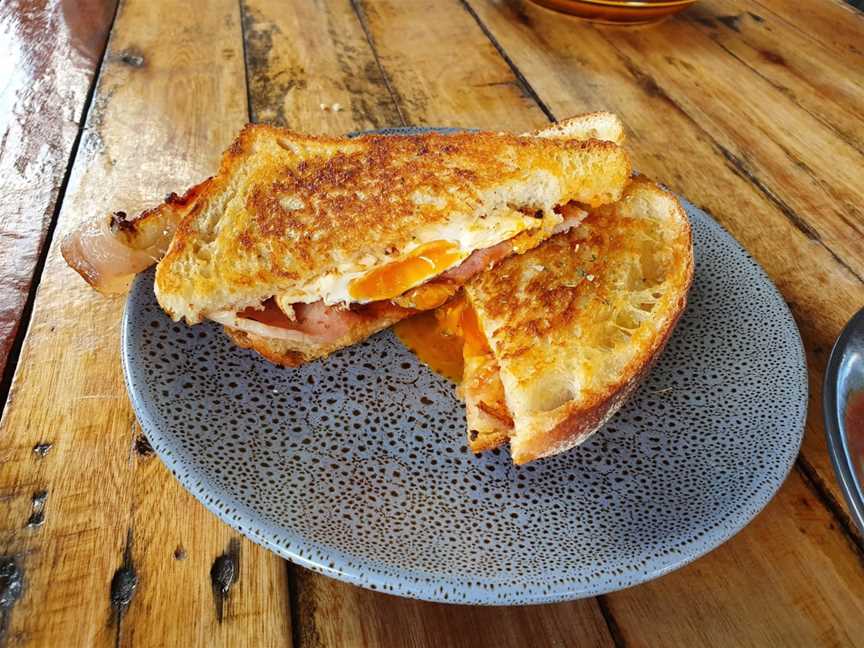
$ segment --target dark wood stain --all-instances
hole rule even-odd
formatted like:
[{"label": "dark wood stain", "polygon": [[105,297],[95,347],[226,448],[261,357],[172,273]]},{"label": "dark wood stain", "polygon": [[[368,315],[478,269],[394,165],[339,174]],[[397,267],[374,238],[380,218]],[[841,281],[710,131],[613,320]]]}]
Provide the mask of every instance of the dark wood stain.
[{"label": "dark wood stain", "polygon": [[45,522],[45,505],[47,500],[48,494],[47,490],[39,490],[34,493],[31,500],[32,510],[31,514],[28,519],[25,526],[27,528],[37,528],[42,526]]},{"label": "dark wood stain", "polygon": [[762,16],[752,12],[748,11],[748,15],[755,21],[759,23],[764,23],[766,19]]},{"label": "dark wood stain", "polygon": [[534,22],[533,18],[529,13],[527,9],[525,0],[504,0],[503,4],[508,8],[511,14],[518,23],[529,28],[534,28]]},{"label": "dark wood stain", "polygon": [[786,62],[783,56],[777,53],[767,50],[760,50],[759,53],[760,58],[770,63],[777,65],[786,66]]},{"label": "dark wood stain", "polygon": [[129,48],[119,53],[118,58],[124,64],[134,68],[141,68],[145,66],[145,58],[141,52],[135,48]]},{"label": "dark wood stain", "polygon": [[328,20],[327,25],[328,34],[332,41],[342,80],[351,97],[350,107],[354,121],[358,124],[368,123],[375,129],[404,123],[396,98],[370,44],[370,37],[364,33],[367,48],[366,52],[360,52],[333,22]]},{"label": "dark wood stain", "polygon": [[176,560],[180,561],[186,559],[187,555],[186,549],[181,546],[175,548],[173,555]]},{"label": "dark wood stain", "polygon": [[40,527],[44,524],[45,520],[45,516],[44,511],[33,511],[29,517],[25,526],[27,528],[36,528]]},{"label": "dark wood stain", "polygon": [[624,648],[628,645],[621,629],[610,608],[605,595],[598,595],[595,599],[605,622],[611,638],[616,648]]},{"label": "dark wood stain", "polygon": [[681,114],[686,116],[690,120],[689,116],[660,86],[652,76],[635,65],[629,58],[625,57],[619,52],[619,57],[621,61],[625,66],[641,89],[649,96],[663,100]]},{"label": "dark wood stain", "polygon": [[22,596],[24,585],[24,575],[23,568],[16,556],[0,556],[0,645],[5,645],[13,607]]},{"label": "dark wood stain", "polygon": [[111,606],[114,611],[112,619],[116,626],[116,642],[119,646],[122,619],[133,598],[139,582],[139,578],[135,569],[132,555],[133,533],[129,527],[124,549],[122,565],[115,571],[110,584],[109,596]]},{"label": "dark wood stain", "polygon": [[285,562],[287,571],[290,609],[292,621],[292,642],[293,648],[319,648],[325,645],[319,633],[317,625],[314,621],[316,614],[318,597],[315,591],[315,576],[303,568],[288,561]]},{"label": "dark wood stain", "polygon": [[406,103],[410,103],[407,99],[399,94],[394,87],[381,62],[374,40],[363,4],[360,0],[351,0],[351,4],[360,26],[364,34],[373,57],[374,69],[371,61],[365,68],[367,78],[373,79],[378,74],[384,83],[390,97],[398,115],[398,125],[404,126],[408,125],[402,106]]},{"label": "dark wood stain", "polygon": [[723,24],[730,29],[736,32],[740,33],[740,22],[742,17],[741,13],[737,15],[733,15],[717,16],[716,20]]},{"label": "dark wood stain", "polygon": [[141,434],[135,438],[134,449],[137,455],[144,457],[149,457],[154,455],[154,450],[145,434]]},{"label": "dark wood stain", "polygon": [[266,111],[273,114],[266,122],[281,126],[288,126],[285,111],[285,98],[294,88],[301,89],[306,87],[305,71],[301,66],[287,67],[274,60],[273,39],[285,39],[277,25],[267,20],[258,12],[241,3],[244,40],[245,60],[249,87],[250,119],[254,122],[259,122],[261,113]]},{"label": "dark wood stain", "polygon": [[53,443],[49,442],[44,442],[36,444],[33,448],[33,452],[41,458],[44,458],[53,447]]},{"label": "dark wood stain", "polygon": [[213,593],[217,621],[221,624],[226,614],[226,609],[228,605],[230,591],[234,583],[239,580],[240,572],[240,543],[238,539],[232,538],[225,553],[218,556],[214,561],[210,571],[211,586]]}]

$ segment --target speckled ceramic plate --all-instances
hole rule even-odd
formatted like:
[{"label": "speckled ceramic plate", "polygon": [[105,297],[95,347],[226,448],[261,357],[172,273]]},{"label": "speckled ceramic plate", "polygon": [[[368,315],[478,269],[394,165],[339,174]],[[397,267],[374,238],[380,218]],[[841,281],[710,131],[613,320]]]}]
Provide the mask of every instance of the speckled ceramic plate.
[{"label": "speckled ceramic plate", "polygon": [[152,293],[153,272],[139,276],[130,294],[123,326],[123,356],[127,385],[138,419],[155,449],[182,484],[227,524],[286,558],[327,575],[381,591],[424,599],[487,604],[537,603],[595,595],[649,580],[679,567],[718,546],[743,527],[767,503],[783,481],[798,451],[808,398],[804,358],[800,336],[784,302],[760,268],[720,226],[702,212],[686,204],[694,229],[696,271],[689,306],[660,361],[632,400],[581,448],[518,469],[503,451],[475,457],[464,447],[464,411],[450,383],[429,371],[388,332],[300,369],[281,369],[230,343],[218,325],[175,325],[160,310]]}]

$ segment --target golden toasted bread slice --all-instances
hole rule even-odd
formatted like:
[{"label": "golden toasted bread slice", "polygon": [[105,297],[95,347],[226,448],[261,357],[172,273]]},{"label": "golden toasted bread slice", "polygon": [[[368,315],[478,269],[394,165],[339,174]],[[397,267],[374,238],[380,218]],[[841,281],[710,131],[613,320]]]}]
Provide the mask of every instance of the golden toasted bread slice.
[{"label": "golden toasted bread slice", "polygon": [[688,218],[675,197],[645,178],[635,178],[619,202],[594,209],[578,227],[554,237],[523,255],[506,259],[493,270],[478,275],[465,286],[465,292],[490,351],[466,364],[462,392],[467,404],[470,448],[478,452],[501,444],[509,438],[513,460],[517,465],[561,452],[583,442],[619,408],[660,353],[684,308],[693,273],[692,243]]},{"label": "golden toasted bread slice", "polygon": [[[573,126],[558,125],[548,138],[491,133],[428,134],[416,136],[368,136],[351,140],[303,136],[270,127],[247,127],[226,155],[219,173],[181,222],[167,254],[156,270],[156,295],[170,316],[193,323],[207,317],[224,324],[237,342],[283,364],[294,365],[358,341],[412,313],[435,307],[450,297],[471,275],[509,255],[530,249],[571,219],[572,205],[598,205],[618,199],[630,170],[628,156],[611,141],[565,139],[566,132],[579,132],[576,119]],[[618,118],[591,115],[584,130],[614,131]]]},{"label": "golden toasted bread slice", "polygon": [[489,248],[525,232],[549,233],[562,219],[554,208],[572,201],[594,206],[618,199],[630,169],[626,154],[611,142],[546,139],[489,133],[426,134],[417,136],[368,136],[351,139],[303,136],[267,126],[247,126],[229,150],[208,191],[180,223],[167,253],[157,267],[155,290],[160,304],[172,317],[194,323],[214,312],[235,312],[258,307],[274,296],[290,303],[365,303],[393,298],[460,264],[475,251]]},{"label": "golden toasted bread slice", "polygon": [[[324,318],[319,304],[311,307],[316,313],[317,332],[321,331],[320,325],[326,318],[329,329],[325,335],[298,335],[293,332],[262,330],[254,323],[250,328],[248,320],[241,320],[243,331],[233,325],[231,321],[222,320],[230,337],[240,346],[253,349],[271,361],[285,366],[296,366],[310,360],[328,355],[334,351],[357,342],[395,323],[417,311],[405,306],[417,306],[416,293],[423,289],[427,303],[429,294],[433,293],[434,299],[428,304],[429,308],[452,297],[472,272],[492,265],[502,257],[500,248],[492,248],[500,253],[493,259],[485,251],[477,252],[454,271],[459,274],[459,281],[455,281],[451,271],[444,280],[438,279],[407,292],[388,305],[382,302],[363,305],[353,305],[350,310],[329,310]],[[553,139],[576,140],[596,139],[620,144],[624,138],[623,126],[618,117],[610,113],[590,113],[567,119],[530,134],[534,137]],[[567,218],[568,223],[577,222],[583,215]],[[531,245],[540,239],[534,236]]]},{"label": "golden toasted bread slice", "polygon": [[[120,210],[85,222],[64,236],[61,251],[68,264],[74,269],[92,286],[101,292],[110,293],[125,292],[134,276],[160,260],[165,253],[179,222],[194,207],[199,196],[207,197],[211,178],[189,189],[182,197],[171,193],[162,204],[134,216]],[[596,139],[620,143],[623,139],[623,127],[618,117],[610,113],[598,112],[580,115],[558,122],[531,134],[538,137],[564,139]]]}]

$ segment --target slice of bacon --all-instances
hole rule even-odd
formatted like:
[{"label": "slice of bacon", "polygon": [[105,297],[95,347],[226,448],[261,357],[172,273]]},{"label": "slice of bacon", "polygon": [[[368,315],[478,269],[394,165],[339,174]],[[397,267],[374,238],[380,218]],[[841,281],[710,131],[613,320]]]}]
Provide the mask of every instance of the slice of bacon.
[{"label": "slice of bacon", "polygon": [[104,293],[117,293],[126,291],[133,277],[160,260],[164,255],[180,221],[194,206],[197,199],[206,188],[211,178],[187,190],[184,195],[170,194],[162,205],[145,211],[130,219],[125,212],[118,212],[99,218],[86,221],[67,234],[61,245],[61,252],[66,262],[82,276],[91,286]]},{"label": "slice of bacon", "polygon": [[386,301],[381,301],[349,308],[340,305],[329,306],[320,301],[308,304],[300,303],[293,304],[293,318],[289,318],[277,305],[273,298],[266,300],[261,309],[249,308],[237,313],[222,311],[209,314],[209,319],[238,330],[264,337],[295,342],[312,342],[322,344],[336,342],[349,334],[351,330],[371,319],[388,319],[408,317],[417,311],[403,308]]}]

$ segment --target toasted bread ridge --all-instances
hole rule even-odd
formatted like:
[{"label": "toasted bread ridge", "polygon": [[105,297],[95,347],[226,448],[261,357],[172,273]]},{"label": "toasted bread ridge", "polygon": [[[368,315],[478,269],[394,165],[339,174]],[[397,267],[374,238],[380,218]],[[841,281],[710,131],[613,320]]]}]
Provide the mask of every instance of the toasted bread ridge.
[{"label": "toasted bread ridge", "polygon": [[533,132],[532,135],[536,137],[559,139],[575,139],[582,140],[593,139],[613,142],[620,145],[624,143],[625,135],[623,123],[617,115],[607,112],[594,112],[580,114],[572,117],[560,120],[548,126]]},{"label": "toasted bread ridge", "polygon": [[617,200],[629,173],[629,158],[613,142],[592,140],[586,142],[486,133],[428,134],[417,136],[365,136],[354,139],[305,136],[269,126],[247,126],[225,154],[219,173],[180,224],[170,248],[156,271],[156,293],[161,305],[172,317],[197,323],[207,311],[242,310],[276,294],[297,294],[297,301],[313,300],[303,289],[313,279],[329,273],[360,271],[411,247],[413,238],[448,227],[457,230],[482,219],[526,209],[551,213],[555,205],[572,200],[595,205]]},{"label": "toasted bread ridge", "polygon": [[493,271],[478,276],[464,288],[493,349],[508,408],[515,422],[510,440],[514,463],[523,463],[567,449],[583,441],[618,409],[659,354],[684,308],[693,272],[692,245],[688,219],[674,196],[642,177],[633,180],[618,203],[597,208],[577,229],[555,237],[524,255],[506,260]]}]

